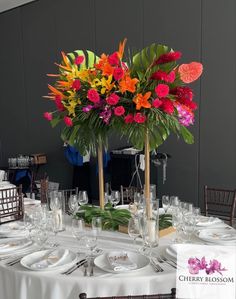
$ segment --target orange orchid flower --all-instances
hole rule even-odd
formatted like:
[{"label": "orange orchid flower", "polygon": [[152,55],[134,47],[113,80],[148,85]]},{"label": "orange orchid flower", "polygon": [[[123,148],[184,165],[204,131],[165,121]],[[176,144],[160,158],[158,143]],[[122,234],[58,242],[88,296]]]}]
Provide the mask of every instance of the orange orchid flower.
[{"label": "orange orchid flower", "polygon": [[136,89],[136,86],[135,86],[139,80],[136,78],[130,79],[132,78],[128,75],[127,75],[122,79],[120,80],[119,84],[119,88],[122,93],[126,92],[127,91],[131,91],[129,92],[134,93]]},{"label": "orange orchid flower", "polygon": [[97,64],[95,64],[95,68],[102,70],[104,66],[108,61],[108,57],[107,55],[103,53],[101,56],[101,57]]},{"label": "orange orchid flower", "polygon": [[142,93],[137,94],[133,100],[133,101],[136,105],[136,110],[140,110],[142,107],[147,108],[151,108],[151,104],[148,101],[149,97],[150,99],[151,94],[150,90],[149,92],[146,92],[145,95],[140,94]]},{"label": "orange orchid flower", "polygon": [[122,43],[121,41],[119,45],[119,50],[117,52],[119,58],[122,59],[124,53],[124,49],[127,41],[127,38],[125,38]]}]

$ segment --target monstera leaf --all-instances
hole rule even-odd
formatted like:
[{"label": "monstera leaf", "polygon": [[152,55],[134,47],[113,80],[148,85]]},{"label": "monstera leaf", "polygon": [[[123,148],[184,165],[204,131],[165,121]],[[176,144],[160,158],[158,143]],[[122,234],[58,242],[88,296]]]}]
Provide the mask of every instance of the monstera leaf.
[{"label": "monstera leaf", "polygon": [[81,56],[83,56],[85,58],[83,62],[77,67],[81,70],[91,68],[95,65],[94,64],[98,62],[99,58],[99,57],[95,55],[96,54],[91,51],[87,50],[84,51],[82,50],[77,50],[73,52],[67,54],[69,58],[73,61],[74,61],[76,57]]}]

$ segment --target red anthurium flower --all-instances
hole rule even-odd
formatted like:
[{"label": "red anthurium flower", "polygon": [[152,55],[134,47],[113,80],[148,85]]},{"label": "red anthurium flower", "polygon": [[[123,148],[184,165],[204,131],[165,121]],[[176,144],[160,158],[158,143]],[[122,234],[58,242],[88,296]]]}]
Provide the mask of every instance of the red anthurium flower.
[{"label": "red anthurium flower", "polygon": [[88,99],[92,102],[94,103],[98,103],[100,101],[100,97],[98,93],[95,89],[89,89],[87,95]]},{"label": "red anthurium flower", "polygon": [[72,88],[76,90],[77,91],[81,88],[81,84],[80,80],[77,79],[73,81]]},{"label": "red anthurium flower", "polygon": [[118,55],[117,51],[116,53],[115,51],[114,53],[108,56],[108,62],[112,65],[116,66],[119,65],[119,60],[120,62]]},{"label": "red anthurium flower", "polygon": [[190,83],[196,80],[201,76],[203,69],[203,67],[201,63],[196,62],[192,62],[188,64],[183,64],[179,66],[178,71],[180,75],[180,79],[185,83]]},{"label": "red anthurium flower", "polygon": [[126,124],[131,123],[133,123],[134,119],[133,115],[131,114],[129,114],[125,116],[124,119],[124,120]]},{"label": "red anthurium flower", "polygon": [[117,106],[114,110],[114,114],[117,116],[122,116],[125,112],[125,110],[123,106]]},{"label": "red anthurium flower", "polygon": [[74,59],[76,60],[74,61],[76,65],[78,65],[82,64],[84,60],[84,56],[80,55],[82,56],[78,56]]},{"label": "red anthurium flower", "polygon": [[122,68],[118,67],[114,69],[113,75],[115,80],[117,81],[123,78],[124,74],[124,72]]},{"label": "red anthurium flower", "polygon": [[165,84],[158,84],[155,89],[155,91],[157,95],[159,98],[163,98],[167,96],[169,93],[169,86]]},{"label": "red anthurium flower", "polygon": [[162,105],[162,101],[157,98],[153,100],[152,105],[154,108],[158,108]]},{"label": "red anthurium flower", "polygon": [[106,100],[109,105],[116,105],[119,101],[120,97],[114,93],[110,94],[110,95]]},{"label": "red anthurium flower", "polygon": [[166,113],[171,115],[172,114],[174,113],[174,106],[171,100],[169,99],[163,99],[162,102],[162,104],[160,108],[162,110]]},{"label": "red anthurium flower", "polygon": [[144,123],[146,120],[146,116],[141,113],[136,113],[134,116],[134,121],[137,123]]},{"label": "red anthurium flower", "polygon": [[43,114],[45,119],[48,119],[46,120],[51,121],[53,117],[52,118],[52,114],[48,112],[44,112],[44,114]]},{"label": "red anthurium flower", "polygon": [[181,58],[182,54],[182,53],[178,51],[176,52],[171,52],[164,54],[159,57],[155,63],[155,65],[157,64],[161,64],[168,63],[174,61],[175,61]]},{"label": "red anthurium flower", "polygon": [[73,123],[71,118],[67,116],[64,117],[64,122],[67,127],[69,127],[73,126]]}]

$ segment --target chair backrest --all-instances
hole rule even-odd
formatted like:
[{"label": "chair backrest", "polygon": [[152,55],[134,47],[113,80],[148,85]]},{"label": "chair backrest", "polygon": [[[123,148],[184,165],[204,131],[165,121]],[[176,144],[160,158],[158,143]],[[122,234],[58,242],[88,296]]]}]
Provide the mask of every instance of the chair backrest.
[{"label": "chair backrest", "polygon": [[209,186],[204,186],[204,194],[205,208],[206,216],[211,215],[218,216],[218,217],[223,219],[224,220],[228,220],[231,226],[233,225],[233,219],[235,214],[236,200],[236,190],[231,190],[212,188],[207,187]]},{"label": "chair backrest", "polygon": [[17,220],[22,219],[24,214],[23,205],[22,186],[18,186],[20,187],[17,187],[5,189],[0,190],[0,224],[8,222]]},{"label": "chair backrest", "polygon": [[129,204],[129,203],[134,201],[134,196],[135,192],[138,192],[139,191],[138,188],[133,186],[125,187],[121,185],[121,203],[124,204]]},{"label": "chair backrest", "polygon": [[87,298],[87,294],[85,293],[81,293],[79,296],[80,299],[99,299],[97,298],[104,299],[176,299],[176,289],[174,288],[171,289],[171,294],[161,294],[147,295],[123,296],[119,296],[103,297],[99,297]]},{"label": "chair backrest", "polygon": [[52,182],[47,179],[49,178],[44,178],[40,180],[40,199],[42,203],[47,203],[48,201],[48,196],[51,191],[58,191],[59,189],[59,183],[55,182]]}]

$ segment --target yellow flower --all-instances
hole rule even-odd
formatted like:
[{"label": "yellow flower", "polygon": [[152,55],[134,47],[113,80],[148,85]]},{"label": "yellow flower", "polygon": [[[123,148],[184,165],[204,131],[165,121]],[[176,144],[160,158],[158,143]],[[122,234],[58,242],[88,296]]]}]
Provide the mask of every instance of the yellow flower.
[{"label": "yellow flower", "polygon": [[110,75],[107,80],[105,77],[102,77],[101,82],[102,87],[101,90],[101,94],[109,93],[111,91],[115,84],[115,82],[111,83],[112,79],[112,75]]},{"label": "yellow flower", "polygon": [[97,78],[93,80],[90,85],[91,85],[91,87],[96,89],[96,87],[100,86],[102,84],[100,80]]},{"label": "yellow flower", "polygon": [[67,103],[66,103],[65,107],[68,111],[68,114],[71,116],[75,117],[75,108],[78,104],[82,104],[81,103],[80,99],[76,98],[76,93],[73,91],[68,91],[69,95]]}]

